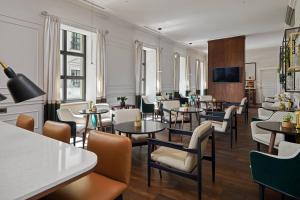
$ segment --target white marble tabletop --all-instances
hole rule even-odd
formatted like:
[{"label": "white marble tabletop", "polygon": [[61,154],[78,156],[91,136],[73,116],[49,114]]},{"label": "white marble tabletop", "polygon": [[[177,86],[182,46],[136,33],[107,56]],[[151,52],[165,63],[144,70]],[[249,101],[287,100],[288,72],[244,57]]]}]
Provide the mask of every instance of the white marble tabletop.
[{"label": "white marble tabletop", "polygon": [[0,121],[0,199],[6,200],[15,199],[26,199],[37,195],[47,190],[89,171],[94,168],[97,162],[97,156],[93,153],[43,136],[39,134],[30,132],[25,130]]}]

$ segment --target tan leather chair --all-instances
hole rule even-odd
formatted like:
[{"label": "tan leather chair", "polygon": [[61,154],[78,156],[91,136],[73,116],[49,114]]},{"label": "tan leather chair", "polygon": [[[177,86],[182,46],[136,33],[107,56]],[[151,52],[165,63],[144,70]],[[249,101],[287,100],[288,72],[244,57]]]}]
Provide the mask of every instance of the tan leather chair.
[{"label": "tan leather chair", "polygon": [[64,142],[69,144],[70,142],[71,133],[71,129],[69,125],[64,123],[57,122],[51,121],[46,121],[43,128],[43,135],[51,138],[54,139]]},{"label": "tan leather chair", "polygon": [[22,114],[21,114],[17,117],[16,126],[33,132],[34,130],[34,119],[30,116]]},{"label": "tan leather chair", "polygon": [[126,137],[97,131],[91,131],[89,135],[87,149],[95,153],[98,157],[98,162],[93,173],[90,174],[68,185],[62,189],[55,192],[43,198],[44,199],[53,199],[57,200],[61,199],[76,200],[107,200],[122,199],[122,194],[127,188],[129,184],[131,169],[131,161],[132,145],[130,139]]}]

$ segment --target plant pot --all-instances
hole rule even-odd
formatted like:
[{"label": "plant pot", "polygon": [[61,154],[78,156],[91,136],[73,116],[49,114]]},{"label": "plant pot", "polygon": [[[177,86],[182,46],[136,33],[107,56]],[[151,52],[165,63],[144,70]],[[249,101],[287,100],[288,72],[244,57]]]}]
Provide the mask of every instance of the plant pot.
[{"label": "plant pot", "polygon": [[125,107],[126,103],[125,101],[121,101],[120,104],[121,107]]},{"label": "plant pot", "polygon": [[290,122],[282,122],[282,125],[280,125],[284,128],[292,128],[292,123]]}]

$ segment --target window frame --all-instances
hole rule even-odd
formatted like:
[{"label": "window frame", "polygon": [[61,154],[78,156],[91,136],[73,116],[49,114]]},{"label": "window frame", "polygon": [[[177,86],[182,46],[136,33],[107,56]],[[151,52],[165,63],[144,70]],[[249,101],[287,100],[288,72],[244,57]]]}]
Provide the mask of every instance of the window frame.
[{"label": "window frame", "polygon": [[[68,30],[62,29],[62,50],[60,50],[60,54],[63,58],[61,61],[63,65],[62,64],[63,70],[63,74],[60,75],[60,80],[64,81],[63,82],[62,91],[63,92],[61,101],[64,103],[69,102],[87,101],[86,100],[86,65],[87,55],[86,44],[87,38],[86,40],[86,35],[79,33],[83,36],[83,40],[82,44],[83,48],[83,53],[68,51],[67,48],[67,44],[68,40],[67,35]],[[72,56],[79,57],[83,59],[83,76],[77,76],[67,75],[67,60],[68,56]],[[82,80],[82,93],[83,95],[81,99],[67,99],[67,81],[70,80]],[[69,32],[73,32],[75,31],[71,31]]]}]

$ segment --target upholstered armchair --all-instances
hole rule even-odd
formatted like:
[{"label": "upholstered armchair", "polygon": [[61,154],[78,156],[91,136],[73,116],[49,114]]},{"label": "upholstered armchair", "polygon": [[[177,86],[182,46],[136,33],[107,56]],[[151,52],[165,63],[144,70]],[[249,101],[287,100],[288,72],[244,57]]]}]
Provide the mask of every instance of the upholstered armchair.
[{"label": "upholstered armchair", "polygon": [[33,132],[34,132],[34,118],[30,116],[22,114],[20,114],[17,118],[16,122],[16,126],[27,130]]},{"label": "upholstered armchair", "polygon": [[47,120],[49,121],[46,121],[43,127],[43,135],[50,138],[66,143],[70,144],[71,132],[71,128],[68,124],[64,123],[57,122]]},{"label": "upholstered armchair", "polygon": [[247,97],[243,97],[245,98],[242,98],[241,102],[226,102],[222,105],[225,107],[232,106],[236,106],[237,108],[236,114],[242,116],[242,114],[244,118],[244,122],[247,123],[248,121],[248,104]]},{"label": "upholstered armchair", "polygon": [[[155,168],[159,170],[161,176],[161,170],[168,172],[191,179],[197,181],[198,191],[198,199],[201,199],[202,183],[202,159],[208,160],[212,162],[212,178],[214,182],[215,176],[215,151],[214,130],[210,122],[204,122],[199,126],[192,132],[174,129],[170,129],[170,134],[175,134],[192,136],[188,147],[186,147],[181,144],[149,138],[148,141],[148,185],[150,188],[151,182],[151,168]],[[210,137],[212,141],[211,150],[211,156],[205,156],[206,147]],[[159,146],[156,150],[152,151],[155,146]],[[192,173],[195,171],[196,169],[196,173]]]},{"label": "upholstered armchair", "polygon": [[182,122],[183,119],[184,121],[184,117],[183,115],[179,113],[176,119],[176,112],[171,111],[172,109],[179,108],[180,106],[180,101],[178,100],[171,100],[167,101],[164,101],[162,106],[163,110],[163,117],[161,119],[163,123],[163,121],[169,123],[169,127],[171,128],[171,124],[173,123]]},{"label": "upholstered armchair", "polygon": [[278,192],[285,196],[291,197],[295,199],[300,199],[300,174],[298,173],[300,166],[300,145],[292,143],[282,141],[279,145],[278,152],[278,156],[276,156],[256,151],[251,151],[250,154],[251,169],[252,175],[254,181],[259,184],[259,199],[262,200],[264,199],[264,192],[265,188],[269,188]]},{"label": "upholstered armchair", "polygon": [[142,96],[141,101],[141,111],[143,115],[143,117],[147,114],[152,114],[153,120],[154,118],[154,113],[155,107],[154,103],[151,103],[148,98],[147,96]]},{"label": "upholstered armchair", "polygon": [[210,95],[206,95],[202,96],[199,96],[200,104],[200,108],[202,108],[206,110],[209,109],[213,108],[213,104],[212,106],[211,102],[213,99],[214,98]]},{"label": "upholstered armchair", "polygon": [[258,108],[258,119],[262,121],[268,120],[273,114],[274,113],[273,111],[267,110],[263,108]]},{"label": "upholstered armchair", "polygon": [[180,104],[180,105],[184,105],[189,103],[189,98],[185,97],[181,95],[180,96],[180,100],[179,98]]},{"label": "upholstered armchair", "polygon": [[[113,125],[114,125],[127,122],[132,122],[136,120],[136,117],[140,115],[140,110],[138,109],[118,109],[120,110],[116,110],[114,116]],[[147,145],[147,140],[148,134],[132,134],[131,136],[131,140],[134,147],[135,146]],[[116,134],[121,134],[117,132],[116,132]]]},{"label": "upholstered armchair", "polygon": [[81,117],[73,114],[73,112],[68,108],[62,108],[57,110],[57,113],[59,121],[65,123],[69,124],[71,128],[71,136],[73,139],[73,143],[75,147],[76,142],[76,138],[77,134],[82,134],[85,130],[85,125],[86,121],[84,117]]},{"label": "upholstered armchair", "polygon": [[215,133],[230,134],[230,146],[232,149],[233,143],[233,130],[235,130],[235,137],[237,140],[237,127],[236,120],[233,120],[233,116],[235,111],[235,106],[231,106],[227,108],[225,112],[207,112],[206,115],[200,115],[200,118],[204,118],[206,120],[210,120],[212,123],[213,128],[214,126],[215,132]]},{"label": "upholstered armchair", "polygon": [[94,171],[56,191],[43,198],[47,200],[76,200],[86,199],[93,200],[97,199],[106,200],[121,200],[123,192],[128,188],[130,179],[132,156],[132,148],[130,140],[125,137],[97,131],[91,131],[88,138],[87,150],[96,154],[98,159],[97,165],[95,166]]},{"label": "upholstered armchair", "polygon": [[[269,131],[263,130],[257,127],[256,124],[260,121],[255,121],[251,122],[251,130],[252,138],[257,144],[257,150],[260,151],[260,146],[261,144],[266,145],[268,146],[270,142],[271,134]],[[294,113],[290,112],[278,111],[279,112],[275,112],[268,120],[265,121],[281,122],[283,119],[287,114],[291,114],[293,116],[293,120],[295,120],[295,116]],[[282,141],[284,141],[284,135],[277,132],[274,145],[274,148],[278,148],[279,143]]]}]

